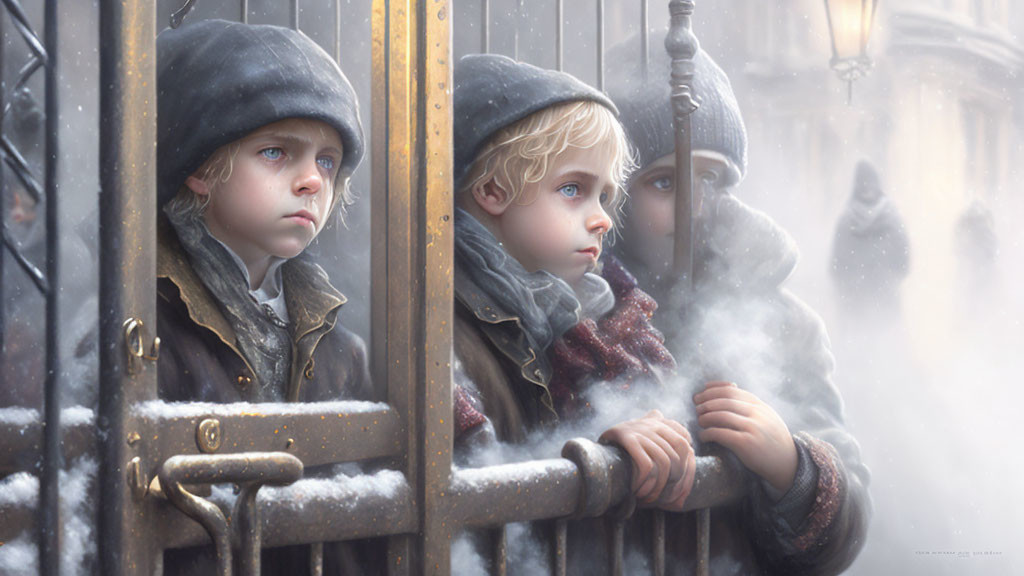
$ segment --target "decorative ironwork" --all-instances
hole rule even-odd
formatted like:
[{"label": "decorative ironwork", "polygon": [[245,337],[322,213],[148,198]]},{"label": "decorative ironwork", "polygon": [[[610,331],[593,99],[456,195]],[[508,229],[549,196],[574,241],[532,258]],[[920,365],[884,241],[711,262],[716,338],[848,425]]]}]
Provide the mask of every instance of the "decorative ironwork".
[{"label": "decorative ironwork", "polygon": [[[19,99],[27,106],[32,106],[35,102],[27,84],[33,74],[49,62],[49,56],[41,38],[32,27],[28,17],[17,0],[2,0],[3,6],[10,17],[13,25],[29,51],[28,61],[20,68],[10,92],[3,95],[3,111],[5,131],[7,118],[13,109],[13,103]],[[26,191],[37,204],[43,201],[43,187],[29,165],[27,160],[5,133],[0,133],[0,152],[6,165],[10,167]],[[21,268],[31,279],[41,294],[46,295],[49,291],[46,276],[39,267],[31,262],[9,229],[5,218],[2,223],[4,248],[12,255]]]},{"label": "decorative ironwork", "polygon": [[699,106],[693,95],[693,79],[695,72],[694,58],[699,48],[699,44],[691,29],[691,19],[695,5],[694,0],[672,0],[669,4],[671,18],[670,27],[665,39],[665,47],[671,58],[671,101],[675,131],[676,177],[674,268],[675,276],[693,283],[693,222],[692,207],[693,201],[691,151],[691,115]]}]

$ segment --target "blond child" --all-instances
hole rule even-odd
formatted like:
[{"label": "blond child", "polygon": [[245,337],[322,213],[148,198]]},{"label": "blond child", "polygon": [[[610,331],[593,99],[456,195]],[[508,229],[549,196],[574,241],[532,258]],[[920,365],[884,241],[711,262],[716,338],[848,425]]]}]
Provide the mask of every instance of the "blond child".
[{"label": "blond child", "polygon": [[[454,102],[456,203],[455,238],[455,310],[454,351],[456,359],[455,416],[457,453],[496,439],[509,442],[524,440],[526,433],[564,418],[576,391],[555,387],[575,365],[553,352],[560,344],[567,349],[588,348],[574,357],[581,361],[588,351],[616,349],[615,355],[590,354],[586,359],[598,362],[593,378],[619,377],[630,366],[629,376],[654,375],[672,365],[644,311],[629,315],[634,332],[646,334],[659,345],[633,349],[608,342],[600,329],[590,330],[593,347],[582,346],[582,339],[567,343],[563,338],[579,326],[597,327],[604,318],[616,315],[616,294],[595,270],[622,194],[620,187],[631,165],[628,147],[614,106],[604,95],[567,74],[538,68],[497,55],[470,55],[456,64]],[[634,464],[633,489],[640,502],[680,509],[693,483],[695,461],[687,430],[654,410],[642,418],[618,424],[604,433],[601,440],[619,445],[628,452]],[[604,359],[629,359],[621,367]]]}]

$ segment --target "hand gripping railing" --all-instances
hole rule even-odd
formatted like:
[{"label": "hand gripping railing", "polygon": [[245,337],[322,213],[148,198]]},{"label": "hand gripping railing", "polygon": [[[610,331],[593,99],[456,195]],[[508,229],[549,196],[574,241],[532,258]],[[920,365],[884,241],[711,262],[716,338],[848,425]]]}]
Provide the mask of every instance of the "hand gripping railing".
[{"label": "hand gripping railing", "polygon": [[240,573],[257,576],[260,572],[261,533],[258,509],[255,504],[257,492],[264,485],[288,485],[302,477],[304,467],[299,459],[287,453],[273,452],[269,453],[246,453],[219,455],[180,455],[171,457],[163,463],[159,473],[160,486],[170,502],[204,527],[214,542],[219,576],[231,576],[233,567],[230,528],[224,514],[217,505],[186,490],[184,484],[200,484],[235,483],[241,487],[234,509],[233,527],[240,546],[239,565]]},{"label": "hand gripping railing", "polygon": [[[614,522],[610,560],[613,574],[622,574],[624,553],[624,525],[634,506],[630,491],[631,462],[621,449],[578,438],[567,442],[563,447],[561,458],[454,471],[450,488],[451,504],[446,519],[449,523],[470,528],[494,528],[492,555],[496,574],[504,574],[505,552],[503,526],[508,523],[549,519],[555,519],[552,546],[552,572],[557,575],[566,575],[566,522],[574,518],[609,516]],[[735,501],[744,494],[746,472],[736,459],[712,455],[697,457],[694,485],[683,511],[706,509]],[[652,553],[654,574],[665,574],[665,553],[664,512],[654,514],[654,549]],[[709,561],[706,537],[702,540],[698,530],[697,561],[699,566],[707,566]]]}]

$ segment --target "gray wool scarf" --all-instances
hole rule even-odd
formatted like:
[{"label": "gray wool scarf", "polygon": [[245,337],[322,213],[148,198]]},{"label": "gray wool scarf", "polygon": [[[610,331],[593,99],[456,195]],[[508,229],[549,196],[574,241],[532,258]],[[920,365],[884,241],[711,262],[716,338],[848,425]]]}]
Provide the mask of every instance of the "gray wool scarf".
[{"label": "gray wool scarf", "polygon": [[165,210],[189,259],[190,264],[206,287],[212,294],[235,333],[239,347],[255,373],[257,385],[249,388],[251,396],[245,400],[253,402],[272,402],[284,400],[291,366],[292,340],[286,324],[267,306],[261,306],[250,293],[247,273],[241,269],[233,256],[223,244],[212,236],[201,218],[179,216]]},{"label": "gray wool scarf", "polygon": [[465,275],[505,311],[520,318],[522,327],[536,350],[543,351],[557,338],[579,321],[581,310],[580,302],[569,285],[547,271],[527,272],[519,262],[508,254],[490,231],[466,211],[457,208],[455,212],[454,238],[455,258],[455,273]]}]

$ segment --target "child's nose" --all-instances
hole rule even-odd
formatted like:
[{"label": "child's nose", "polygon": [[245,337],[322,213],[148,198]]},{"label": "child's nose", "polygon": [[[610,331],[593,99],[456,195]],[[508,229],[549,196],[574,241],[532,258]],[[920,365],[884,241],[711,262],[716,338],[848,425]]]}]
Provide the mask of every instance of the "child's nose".
[{"label": "child's nose", "polygon": [[586,223],[587,229],[591,234],[603,235],[610,231],[613,226],[613,222],[602,206],[598,205],[597,209],[589,216]]},{"label": "child's nose", "polygon": [[321,172],[317,162],[314,160],[310,162],[304,162],[294,184],[294,192],[299,195],[310,194],[315,194],[320,191],[324,184]]}]

